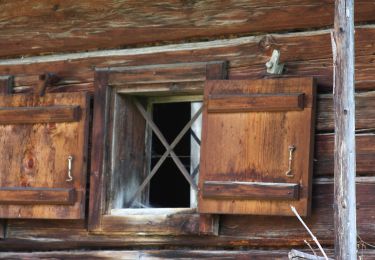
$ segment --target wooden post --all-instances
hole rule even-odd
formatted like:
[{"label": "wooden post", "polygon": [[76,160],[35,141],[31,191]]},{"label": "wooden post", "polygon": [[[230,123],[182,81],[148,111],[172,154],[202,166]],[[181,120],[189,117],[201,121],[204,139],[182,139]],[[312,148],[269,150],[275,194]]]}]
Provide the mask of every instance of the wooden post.
[{"label": "wooden post", "polygon": [[334,208],[335,238],[335,254],[337,259],[357,259],[356,248],[356,240],[357,236],[356,225],[356,205],[355,182],[356,169],[355,144],[355,112],[354,87],[354,0],[335,0],[335,7],[334,30],[332,36],[332,41],[334,68],[333,97],[334,101],[335,144],[334,157],[334,191],[335,195]]}]

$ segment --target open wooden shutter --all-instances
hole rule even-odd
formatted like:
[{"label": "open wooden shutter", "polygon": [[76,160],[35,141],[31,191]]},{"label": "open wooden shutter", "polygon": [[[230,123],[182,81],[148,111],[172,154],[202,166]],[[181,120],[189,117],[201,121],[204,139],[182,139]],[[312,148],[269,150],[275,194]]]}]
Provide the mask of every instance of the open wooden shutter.
[{"label": "open wooden shutter", "polygon": [[232,214],[281,215],[293,215],[289,205],[295,206],[301,215],[305,216],[309,214],[310,204],[314,126],[314,102],[315,88],[312,78],[295,78],[291,79],[247,80],[229,80],[207,81],[205,85],[201,158],[201,166],[199,184],[199,213]]},{"label": "open wooden shutter", "polygon": [[[28,95],[18,95],[0,96],[0,194],[0,218],[29,218],[52,219],[79,219],[84,218],[86,175],[88,115],[88,96],[84,93],[63,93],[59,94],[48,94],[43,97]],[[71,169],[69,174],[69,163]]]}]

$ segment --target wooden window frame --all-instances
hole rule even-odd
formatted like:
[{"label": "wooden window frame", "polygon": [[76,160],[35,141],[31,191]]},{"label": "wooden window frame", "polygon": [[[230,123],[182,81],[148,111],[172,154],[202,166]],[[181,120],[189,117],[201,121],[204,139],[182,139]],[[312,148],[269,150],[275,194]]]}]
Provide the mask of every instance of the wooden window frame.
[{"label": "wooden window frame", "polygon": [[[110,191],[108,186],[109,172],[107,168],[109,157],[109,149],[108,140],[113,139],[114,98],[119,94],[156,95],[202,95],[205,81],[209,79],[227,79],[227,63],[222,61],[215,61],[203,63],[188,63],[112,68],[99,68],[95,70],[95,82],[94,107],[91,164],[88,230],[94,233],[109,232],[132,234],[169,235],[217,234],[218,228],[218,220],[217,216],[196,213],[195,209],[176,210],[165,213],[146,215],[142,217],[135,215],[108,215],[107,198]],[[142,226],[142,231],[138,228]]]}]

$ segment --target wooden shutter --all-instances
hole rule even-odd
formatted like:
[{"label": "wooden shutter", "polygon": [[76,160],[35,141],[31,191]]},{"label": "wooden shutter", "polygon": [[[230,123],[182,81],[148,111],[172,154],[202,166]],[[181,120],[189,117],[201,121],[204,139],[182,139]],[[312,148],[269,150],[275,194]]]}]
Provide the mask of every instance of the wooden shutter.
[{"label": "wooden shutter", "polygon": [[245,80],[229,80],[207,81],[205,85],[200,177],[199,184],[199,212],[204,213],[231,214],[282,215],[293,215],[289,205],[295,206],[301,215],[305,216],[309,214],[310,202],[313,147],[315,89],[312,78],[294,78],[293,79]]},{"label": "wooden shutter", "polygon": [[[18,95],[0,96],[0,194],[0,218],[30,218],[53,219],[79,219],[84,218],[86,175],[88,115],[88,96],[84,93],[63,93],[59,94],[49,94],[43,97],[28,95]],[[71,181],[68,175],[69,156],[71,156]]]}]

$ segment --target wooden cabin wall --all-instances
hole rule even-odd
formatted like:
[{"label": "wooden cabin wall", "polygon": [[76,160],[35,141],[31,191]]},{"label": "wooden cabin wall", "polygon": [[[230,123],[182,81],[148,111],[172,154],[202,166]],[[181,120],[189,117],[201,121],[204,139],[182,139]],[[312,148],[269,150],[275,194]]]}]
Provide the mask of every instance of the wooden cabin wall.
[{"label": "wooden cabin wall", "polygon": [[[314,169],[313,203],[312,216],[305,221],[323,245],[328,247],[333,245],[333,136],[332,83],[332,56],[330,31],[333,21],[334,0],[238,0],[216,1],[207,0],[155,1],[140,1],[124,0],[116,1],[92,0],[73,1],[69,0],[37,1],[16,0],[0,2],[0,75],[14,75],[14,92],[19,93],[32,91],[39,82],[39,75],[48,72],[56,73],[63,80],[46,91],[51,92],[66,92],[93,91],[93,71],[94,67],[145,65],[167,63],[225,60],[229,61],[229,79],[268,78],[265,66],[274,48],[281,51],[281,62],[285,63],[285,76],[312,76],[317,79],[319,95],[318,100]],[[143,248],[147,247],[164,248],[185,247],[192,248],[241,249],[245,247],[276,248],[305,247],[304,239],[311,240],[297,219],[290,217],[228,216],[221,216],[219,236],[131,236],[119,233],[88,233],[85,221],[70,221],[6,220],[5,238],[0,241],[0,250],[42,250],[116,248]],[[357,194],[358,232],[363,240],[375,244],[375,48],[375,1],[358,0],[356,4],[356,61]]]}]

